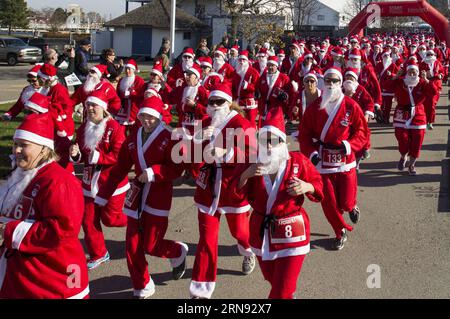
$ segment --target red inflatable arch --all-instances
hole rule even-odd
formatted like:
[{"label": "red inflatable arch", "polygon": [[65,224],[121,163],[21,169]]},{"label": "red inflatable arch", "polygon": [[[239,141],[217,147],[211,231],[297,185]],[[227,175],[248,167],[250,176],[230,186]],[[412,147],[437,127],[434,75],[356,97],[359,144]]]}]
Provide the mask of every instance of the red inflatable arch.
[{"label": "red inflatable arch", "polygon": [[418,16],[432,27],[437,37],[441,40],[445,40],[450,43],[449,23],[446,17],[444,16],[432,6],[424,0],[419,0],[417,1],[405,1],[383,2],[373,2],[368,4],[349,24],[349,35],[358,35],[363,36],[363,30],[375,16],[385,17],[406,16]]}]

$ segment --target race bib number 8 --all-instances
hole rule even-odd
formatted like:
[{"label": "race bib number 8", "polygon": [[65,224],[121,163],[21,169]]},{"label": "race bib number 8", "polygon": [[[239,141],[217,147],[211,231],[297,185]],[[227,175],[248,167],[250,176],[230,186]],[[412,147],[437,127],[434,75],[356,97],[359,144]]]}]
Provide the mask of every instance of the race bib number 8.
[{"label": "race bib number 8", "polygon": [[271,232],[271,243],[276,244],[289,243],[293,243],[302,241],[306,240],[306,232],[304,222],[302,215],[295,216],[279,219],[274,222]]}]

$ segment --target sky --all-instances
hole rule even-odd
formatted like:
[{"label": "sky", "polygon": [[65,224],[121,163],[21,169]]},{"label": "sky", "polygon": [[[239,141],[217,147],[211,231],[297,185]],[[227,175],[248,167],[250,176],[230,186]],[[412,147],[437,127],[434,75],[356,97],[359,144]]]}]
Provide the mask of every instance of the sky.
[{"label": "sky", "polygon": [[[27,0],[28,6],[34,9],[40,9],[46,7],[53,7],[55,8],[60,7],[64,9],[66,8],[68,4],[78,4],[82,8],[84,12],[94,11],[100,13],[102,17],[105,17],[108,21],[110,17],[114,18],[121,15],[125,13],[125,0]],[[129,3],[129,11],[140,6],[140,3]]]}]

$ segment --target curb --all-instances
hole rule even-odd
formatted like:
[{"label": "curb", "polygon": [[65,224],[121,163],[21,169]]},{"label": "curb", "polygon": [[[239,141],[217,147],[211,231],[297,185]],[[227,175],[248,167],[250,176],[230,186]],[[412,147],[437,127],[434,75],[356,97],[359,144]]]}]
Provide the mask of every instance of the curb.
[{"label": "curb", "polygon": [[17,100],[18,99],[14,100],[10,100],[4,101],[0,101],[0,104],[4,104],[16,102]]}]

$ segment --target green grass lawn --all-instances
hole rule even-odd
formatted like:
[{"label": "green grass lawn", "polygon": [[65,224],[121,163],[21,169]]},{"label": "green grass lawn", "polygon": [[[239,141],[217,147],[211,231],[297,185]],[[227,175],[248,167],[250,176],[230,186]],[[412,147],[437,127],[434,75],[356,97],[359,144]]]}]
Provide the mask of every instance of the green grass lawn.
[{"label": "green grass lawn", "polygon": [[[4,179],[9,171],[11,167],[11,163],[9,157],[12,152],[13,139],[12,138],[17,127],[22,121],[24,116],[25,115],[21,114],[12,121],[1,121],[0,124],[0,179]],[[9,103],[7,104],[0,104],[0,115],[3,115],[14,103]]]}]

